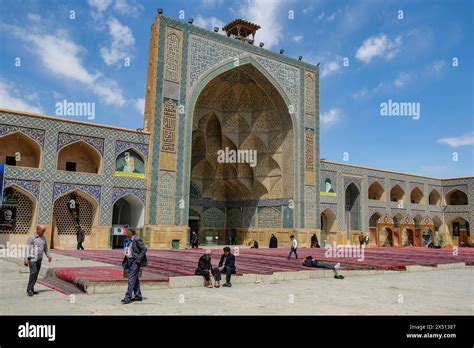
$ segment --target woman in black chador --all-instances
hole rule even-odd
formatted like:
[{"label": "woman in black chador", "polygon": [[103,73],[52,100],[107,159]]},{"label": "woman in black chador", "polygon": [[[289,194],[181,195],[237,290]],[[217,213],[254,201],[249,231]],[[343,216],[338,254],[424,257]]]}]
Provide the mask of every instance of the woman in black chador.
[{"label": "woman in black chador", "polygon": [[269,246],[269,248],[277,248],[278,246],[278,241],[275,235],[273,233],[270,239]]}]

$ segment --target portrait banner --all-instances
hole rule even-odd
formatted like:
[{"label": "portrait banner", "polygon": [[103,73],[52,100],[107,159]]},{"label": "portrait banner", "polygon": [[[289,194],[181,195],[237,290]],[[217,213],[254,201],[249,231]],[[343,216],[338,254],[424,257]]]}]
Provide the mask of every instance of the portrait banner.
[{"label": "portrait banner", "polygon": [[145,178],[145,166],[144,162],[141,158],[135,151],[131,150],[126,150],[118,156],[116,161],[115,176],[123,176],[139,178]]},{"label": "portrait banner", "polygon": [[326,177],[325,179],[321,181],[320,194],[322,196],[333,196],[333,197],[337,196],[336,191],[336,183],[334,182],[331,181],[333,180],[329,177]]}]

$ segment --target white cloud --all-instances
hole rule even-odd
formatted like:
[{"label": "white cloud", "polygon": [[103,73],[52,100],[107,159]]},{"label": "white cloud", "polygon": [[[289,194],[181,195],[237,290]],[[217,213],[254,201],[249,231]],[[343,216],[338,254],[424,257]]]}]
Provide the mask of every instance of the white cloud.
[{"label": "white cloud", "polygon": [[391,41],[385,34],[379,34],[381,35],[371,37],[365,40],[361,47],[358,48],[356,54],[356,58],[363,62],[367,64],[373,59],[377,57],[381,57],[387,60],[393,58],[397,54],[402,43],[402,37],[398,36]]},{"label": "white cloud", "polygon": [[339,10],[333,13],[329,16],[327,17],[327,21],[333,21],[336,17],[341,11],[340,8]]},{"label": "white cloud", "polygon": [[103,12],[105,12],[109,7],[112,3],[112,0],[88,0],[88,4],[92,9],[92,16],[94,20],[98,21],[102,20],[103,16]]},{"label": "white cloud", "polygon": [[473,145],[474,143],[474,132],[470,133],[468,133],[458,137],[448,137],[439,139],[437,142],[442,144],[446,144],[452,147],[457,147],[469,145]]},{"label": "white cloud", "polygon": [[27,30],[14,26],[7,26],[14,35],[28,44],[27,48],[33,51],[39,57],[40,61],[45,67],[56,75],[74,80],[87,84],[93,83],[99,76],[88,72],[81,62],[80,55],[85,54],[85,49],[72,41],[64,30],[58,30],[55,34],[41,33],[31,30]]},{"label": "white cloud", "polygon": [[295,43],[301,43],[303,41],[304,37],[305,36],[300,35],[296,35],[292,37],[291,36],[291,41]]},{"label": "white cloud", "polygon": [[334,74],[342,72],[343,62],[343,57],[339,55],[328,52],[323,52],[322,54],[312,57],[308,61],[316,62],[320,62],[320,78],[324,78]]},{"label": "white cloud", "polygon": [[323,67],[321,71],[321,77],[323,78],[332,74],[338,71],[341,67],[340,63],[336,61],[332,61],[324,64],[323,63]]},{"label": "white cloud", "polygon": [[112,65],[116,63],[120,60],[127,57],[131,57],[134,50],[135,39],[129,27],[120,23],[116,18],[111,17],[107,22],[109,33],[111,37],[111,42],[109,48],[105,47],[100,47],[100,53],[104,61],[108,65]]},{"label": "white cloud", "polygon": [[382,82],[380,82],[376,87],[369,89],[365,88],[365,87],[355,92],[352,96],[355,99],[368,98],[376,94],[384,87],[384,83]]},{"label": "white cloud", "polygon": [[402,87],[408,83],[412,78],[410,74],[404,72],[400,72],[397,77],[394,81],[393,84],[397,87],[399,88]]},{"label": "white cloud", "polygon": [[372,91],[375,93],[379,92],[384,86],[384,84],[385,83],[381,82],[375,87],[374,87]]},{"label": "white cloud", "polygon": [[303,9],[302,11],[305,15],[306,14],[312,11],[313,9],[313,7],[311,6],[308,7]]},{"label": "white cloud", "polygon": [[320,122],[323,127],[328,128],[332,126],[338,122],[342,117],[342,113],[341,110],[336,108],[333,108],[328,111],[324,113],[322,113],[320,118]]},{"label": "white cloud", "polygon": [[224,2],[224,0],[202,0],[203,7],[204,6],[208,8],[214,8],[222,6]]},{"label": "white cloud", "polygon": [[285,3],[284,1],[270,0],[247,0],[246,4],[240,7],[238,11],[241,16],[245,17],[245,19],[261,26],[261,29],[258,30],[256,34],[256,42],[264,42],[266,48],[270,49],[271,48],[278,44],[283,37],[283,31],[282,22],[279,18],[279,13]]},{"label": "white cloud", "polygon": [[95,82],[91,87],[92,92],[99,96],[104,103],[110,105],[116,105],[121,106],[125,104],[125,100],[122,94],[122,92],[118,85],[116,81],[106,78],[101,78]]},{"label": "white cloud", "polygon": [[93,7],[98,13],[103,12],[111,5],[112,1],[113,0],[88,0],[88,2],[89,6]]},{"label": "white cloud", "polygon": [[22,96],[20,92],[13,83],[10,83],[0,79],[0,107],[5,108],[36,113],[43,113],[43,111],[40,107],[33,105],[23,99],[37,100],[35,98],[31,98],[31,95]]},{"label": "white cloud", "polygon": [[98,72],[93,73],[87,70],[83,63],[81,57],[87,52],[84,48],[73,41],[64,30],[59,30],[55,33],[47,33],[31,28],[27,30],[13,25],[1,25],[0,29],[5,29],[26,44],[28,49],[32,51],[39,58],[39,62],[49,71],[58,77],[65,79],[70,83],[78,82],[82,84],[103,100],[104,103],[111,105],[117,105],[121,106],[125,104],[125,100],[120,89],[115,81],[105,78],[102,73]]},{"label": "white cloud", "polygon": [[324,20],[328,22],[330,22],[334,21],[337,16],[341,13],[341,9],[338,10],[334,12],[327,16],[325,12],[322,12],[318,15],[314,21],[315,22],[323,21]]},{"label": "white cloud", "polygon": [[369,93],[369,91],[365,88],[363,88],[357,91],[352,95],[354,99],[357,99],[362,98],[368,95]]},{"label": "white cloud", "polygon": [[433,72],[438,73],[440,73],[444,68],[446,64],[447,63],[443,60],[437,60],[431,64],[430,68]]},{"label": "white cloud", "polygon": [[137,99],[132,101],[133,105],[138,112],[143,115],[144,115],[145,105],[145,99],[143,98],[139,98]]},{"label": "white cloud", "polygon": [[28,13],[27,16],[27,18],[31,21],[35,23],[39,23],[41,19],[41,16],[39,14],[33,13]]},{"label": "white cloud", "polygon": [[135,2],[136,1],[127,2],[127,0],[116,0],[114,7],[115,10],[122,15],[132,16],[135,17],[139,15],[143,10],[143,6],[139,3]]},{"label": "white cloud", "polygon": [[219,27],[220,30],[219,33],[224,34],[224,33],[221,29],[225,24],[223,21],[215,17],[203,17],[202,15],[198,15],[194,20],[193,24],[201,28],[209,30],[213,30],[214,27]]}]

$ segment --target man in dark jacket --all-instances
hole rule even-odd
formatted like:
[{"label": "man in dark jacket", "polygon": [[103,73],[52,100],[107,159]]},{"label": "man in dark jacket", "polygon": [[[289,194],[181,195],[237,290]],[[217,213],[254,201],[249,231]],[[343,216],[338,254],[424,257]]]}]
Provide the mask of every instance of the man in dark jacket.
[{"label": "man in dark jacket", "polygon": [[331,269],[333,270],[335,275],[334,278],[337,279],[344,279],[344,276],[340,275],[338,271],[340,267],[340,263],[335,264],[323,261],[316,260],[311,256],[307,256],[304,262],[303,261],[303,266],[307,267],[322,268]]},{"label": "man in dark jacket", "polygon": [[[142,294],[141,294],[139,278],[140,268],[147,266],[147,261],[146,254],[147,248],[142,240],[136,235],[136,232],[132,227],[127,230],[127,237],[131,240],[128,246],[125,250],[125,256],[122,263],[124,270],[128,270],[128,288],[125,297],[122,301],[122,303],[127,304],[133,301],[142,301]],[[133,292],[134,297],[131,296]]]},{"label": "man in dark jacket", "polygon": [[190,239],[191,247],[194,248],[198,248],[198,236],[196,232],[197,231],[192,231],[191,240]]},{"label": "man in dark jacket", "polygon": [[84,250],[84,248],[82,244],[85,240],[85,232],[84,230],[81,226],[77,226],[77,235],[76,233],[77,241],[77,250]]},{"label": "man in dark jacket", "polygon": [[212,267],[211,258],[212,253],[210,249],[207,249],[204,255],[201,256],[198,262],[198,266],[195,271],[195,275],[202,275],[205,280],[205,286],[209,288],[213,287],[210,279],[211,275],[215,277],[215,286],[216,288],[220,287],[220,282],[221,278],[220,269]]},{"label": "man in dark jacket", "polygon": [[235,261],[235,256],[230,252],[230,248],[228,247],[224,247],[223,249],[224,253],[221,257],[218,267],[219,271],[226,274],[226,283],[222,285],[224,286],[222,287],[230,287],[232,286],[231,281],[231,274],[235,274],[236,272]]}]

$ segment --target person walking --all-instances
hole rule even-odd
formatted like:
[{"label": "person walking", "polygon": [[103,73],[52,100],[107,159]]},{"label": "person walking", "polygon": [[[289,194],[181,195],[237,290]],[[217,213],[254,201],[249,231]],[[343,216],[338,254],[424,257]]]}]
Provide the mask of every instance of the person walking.
[{"label": "person walking", "polygon": [[41,267],[43,255],[46,255],[49,263],[53,260],[49,252],[46,239],[44,235],[46,228],[42,225],[38,225],[36,231],[34,235],[29,237],[27,241],[28,253],[24,261],[25,266],[29,267],[30,273],[29,280],[27,288],[27,295],[32,296],[38,294],[34,289]]},{"label": "person walking", "polygon": [[127,228],[127,236],[130,240],[130,242],[125,250],[125,256],[122,263],[124,270],[128,270],[128,288],[124,298],[121,302],[124,304],[128,304],[134,301],[142,301],[143,299],[140,287],[139,275],[140,273],[140,268],[147,266],[147,260],[146,256],[147,248],[142,240],[136,235],[136,231],[132,228]]},{"label": "person walking", "polygon": [[192,231],[192,234],[190,242],[191,242],[191,247],[194,248],[198,248],[198,236],[196,232],[197,231]]},{"label": "person walking", "polygon": [[84,229],[80,226],[78,226],[77,229],[76,238],[77,236],[77,250],[84,250],[84,248],[82,244],[85,240],[85,233]]},{"label": "person walking", "polygon": [[297,250],[297,248],[298,244],[296,239],[293,234],[292,236],[291,234],[290,238],[291,242],[290,247],[290,252],[288,256],[288,259],[290,259],[293,252],[295,255],[296,259],[298,259]]}]

